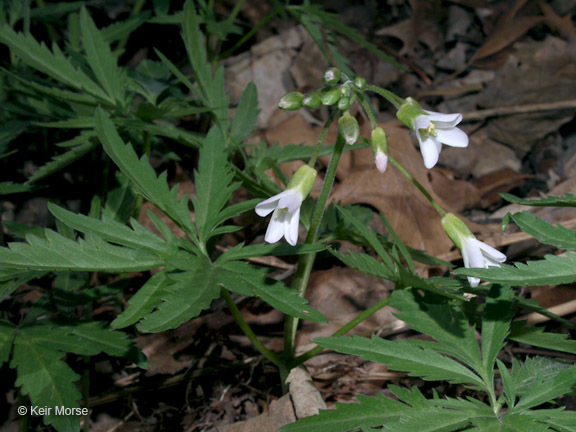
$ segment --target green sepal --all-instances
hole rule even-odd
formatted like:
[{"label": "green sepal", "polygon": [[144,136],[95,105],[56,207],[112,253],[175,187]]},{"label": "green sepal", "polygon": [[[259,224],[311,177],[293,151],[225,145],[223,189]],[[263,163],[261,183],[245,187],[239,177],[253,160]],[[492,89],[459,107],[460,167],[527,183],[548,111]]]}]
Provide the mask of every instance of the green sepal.
[{"label": "green sepal", "polygon": [[426,114],[421,105],[412,98],[408,97],[400,107],[397,112],[397,118],[400,120],[412,130],[414,130],[415,126],[415,122],[416,118],[422,115]]}]

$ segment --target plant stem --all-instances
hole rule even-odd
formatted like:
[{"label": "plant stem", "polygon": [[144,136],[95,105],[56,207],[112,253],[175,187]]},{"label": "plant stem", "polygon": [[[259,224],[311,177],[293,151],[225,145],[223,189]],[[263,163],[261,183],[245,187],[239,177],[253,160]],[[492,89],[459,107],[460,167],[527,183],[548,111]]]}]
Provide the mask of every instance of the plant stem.
[{"label": "plant stem", "polygon": [[358,101],[362,107],[368,118],[371,124],[372,129],[376,128],[377,126],[377,122],[373,112],[366,99],[364,94],[359,94],[358,97]]},{"label": "plant stem", "polygon": [[222,294],[236,322],[258,351],[267,359],[282,369],[285,366],[276,354],[269,350],[260,342],[255,334],[242,316],[237,306],[233,300],[228,290],[221,288]]},{"label": "plant stem", "polygon": [[434,199],[422,185],[397,161],[393,157],[389,156],[389,162],[395,167],[409,180],[413,183],[428,200],[437,212],[443,217],[447,213]]},{"label": "plant stem", "polygon": [[[316,242],[318,238],[320,224],[325,208],[334,180],[336,172],[345,144],[345,141],[339,132],[334,149],[324,180],[320,196],[317,202],[312,215],[310,228],[304,244],[312,244]],[[292,288],[297,290],[299,296],[304,297],[315,258],[316,252],[301,256],[298,262],[292,286]],[[294,345],[299,319],[295,317],[287,316],[286,318],[284,340],[284,355],[288,358],[293,358],[294,352]]]},{"label": "plant stem", "polygon": [[[344,335],[363,321],[367,319],[376,312],[389,304],[391,299],[390,297],[386,297],[368,309],[361,313],[339,329],[330,336],[332,337],[336,337]],[[304,362],[320,353],[324,348],[320,346],[316,346],[316,347],[299,356],[294,359],[294,363],[290,365],[294,367]]]},{"label": "plant stem", "polygon": [[398,110],[405,100],[401,98],[388,90],[382,88],[377,86],[371,85],[367,85],[366,90],[372,91],[378,94],[384,98],[393,105]]},{"label": "plant stem", "polygon": [[337,114],[337,110],[334,110],[324,125],[323,129],[318,139],[312,156],[307,165],[313,168],[317,160],[321,147],[323,144],[329,128],[331,125]]}]

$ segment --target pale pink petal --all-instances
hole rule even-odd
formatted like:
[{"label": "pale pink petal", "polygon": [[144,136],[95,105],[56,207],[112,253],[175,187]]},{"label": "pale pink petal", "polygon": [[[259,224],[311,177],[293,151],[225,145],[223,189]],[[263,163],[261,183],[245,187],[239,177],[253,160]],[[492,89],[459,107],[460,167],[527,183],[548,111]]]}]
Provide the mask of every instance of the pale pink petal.
[{"label": "pale pink petal", "polygon": [[376,156],[375,159],[375,163],[378,170],[383,174],[386,170],[388,162],[388,156],[384,153],[380,151],[378,151]]},{"label": "pale pink petal", "polygon": [[443,129],[437,128],[436,131],[437,133],[436,138],[442,143],[450,146],[457,147],[467,147],[469,142],[467,134],[460,129],[456,128]]}]

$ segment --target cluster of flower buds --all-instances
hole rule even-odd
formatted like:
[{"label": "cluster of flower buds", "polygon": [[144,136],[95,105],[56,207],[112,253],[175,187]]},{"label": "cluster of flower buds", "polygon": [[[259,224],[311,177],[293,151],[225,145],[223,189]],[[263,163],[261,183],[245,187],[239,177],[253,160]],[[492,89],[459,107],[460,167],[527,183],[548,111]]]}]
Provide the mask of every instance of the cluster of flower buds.
[{"label": "cluster of flower buds", "polygon": [[350,107],[354,100],[353,90],[363,91],[366,86],[366,80],[361,77],[357,77],[353,80],[348,79],[338,68],[332,67],[325,71],[323,78],[324,88],[305,94],[296,91],[285,94],[281,99],[279,103],[279,108],[286,110],[297,110],[301,108],[317,109],[323,105],[328,106],[336,106],[341,111],[347,111]]}]

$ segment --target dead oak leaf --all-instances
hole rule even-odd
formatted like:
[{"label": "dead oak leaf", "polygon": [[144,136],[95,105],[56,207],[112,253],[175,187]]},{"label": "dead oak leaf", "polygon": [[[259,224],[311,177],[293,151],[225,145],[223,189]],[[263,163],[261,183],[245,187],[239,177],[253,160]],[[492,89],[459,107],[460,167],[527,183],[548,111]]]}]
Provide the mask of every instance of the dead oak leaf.
[{"label": "dead oak leaf", "polygon": [[[372,206],[383,213],[399,236],[409,246],[424,250],[433,255],[439,255],[449,251],[452,244],[440,226],[441,217],[423,195],[409,180],[390,164],[384,176],[375,168],[371,148],[356,151],[349,173],[334,188],[332,200],[344,204],[364,204]],[[408,130],[400,126],[398,122],[394,121],[383,125],[389,139],[391,155],[407,170],[413,175],[442,207],[449,210],[450,208],[433,190],[420,154],[413,145]]]}]

